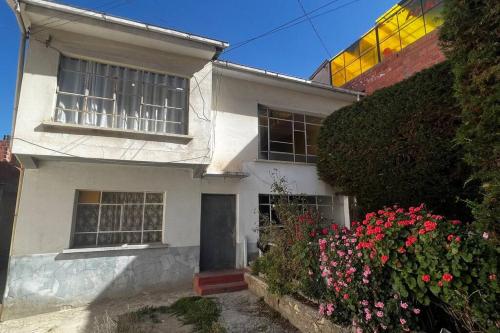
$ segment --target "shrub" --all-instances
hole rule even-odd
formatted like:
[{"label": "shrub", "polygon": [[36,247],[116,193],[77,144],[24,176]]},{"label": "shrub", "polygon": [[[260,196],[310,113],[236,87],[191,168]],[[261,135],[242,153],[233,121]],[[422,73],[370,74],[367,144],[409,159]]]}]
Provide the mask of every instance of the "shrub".
[{"label": "shrub", "polygon": [[452,77],[448,63],[443,63],[423,71],[408,79],[390,87],[379,90],[359,102],[343,108],[331,114],[324,122],[320,132],[318,170],[320,177],[329,184],[339,187],[348,194],[356,196],[359,206],[366,212],[397,203],[403,206],[413,206],[425,201],[433,210],[455,217],[466,216],[469,212],[459,198],[472,196],[473,184],[464,189],[464,184],[469,176],[468,170],[462,161],[463,154],[459,146],[453,143],[457,128],[460,124],[460,110],[456,100],[452,95]]},{"label": "shrub", "polygon": [[450,63],[454,76],[454,91],[462,110],[461,116],[463,120],[458,132],[457,140],[463,147],[465,151],[465,160],[473,169],[473,178],[481,182],[482,198],[471,202],[477,227],[481,230],[487,230],[499,232],[500,209],[499,199],[500,195],[500,142],[499,138],[500,128],[500,86],[498,82],[500,74],[500,52],[498,38],[499,34],[500,8],[500,2],[495,0],[445,0],[444,23],[440,31],[440,37],[444,51]]}]

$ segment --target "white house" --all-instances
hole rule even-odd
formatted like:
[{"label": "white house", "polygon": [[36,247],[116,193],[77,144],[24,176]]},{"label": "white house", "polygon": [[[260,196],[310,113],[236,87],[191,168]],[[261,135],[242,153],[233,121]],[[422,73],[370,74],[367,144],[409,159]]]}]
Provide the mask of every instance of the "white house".
[{"label": "white house", "polygon": [[20,75],[13,130],[13,152],[23,166],[3,306],[2,320],[69,306],[87,304],[101,298],[135,293],[148,289],[172,289],[191,284],[195,272],[242,267],[257,251],[259,214],[270,211],[269,196],[273,170],[286,177],[293,191],[306,194],[311,205],[340,224],[349,224],[348,200],[318,178],[315,165],[315,142],[322,118],[359,98],[359,93],[217,60],[228,43],[42,0],[8,0],[27,39],[22,39],[20,58]]}]

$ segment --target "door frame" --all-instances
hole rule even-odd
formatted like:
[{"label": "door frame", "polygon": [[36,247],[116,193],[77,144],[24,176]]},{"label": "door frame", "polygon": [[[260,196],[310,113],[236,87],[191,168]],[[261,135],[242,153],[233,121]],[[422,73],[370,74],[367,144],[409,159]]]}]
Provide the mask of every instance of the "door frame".
[{"label": "door frame", "polygon": [[[234,252],[235,258],[234,266],[236,270],[238,267],[238,248],[240,241],[240,218],[239,209],[240,211],[239,202],[240,194],[235,192],[213,191],[208,192],[201,192],[200,197],[200,233],[199,231],[200,239],[199,243],[200,245],[200,252],[201,250],[201,243],[202,237],[201,233],[202,227],[201,229],[202,217],[202,205],[203,195],[222,195],[233,196],[235,200],[235,254]],[[199,257],[198,270],[200,269],[201,256]]]}]

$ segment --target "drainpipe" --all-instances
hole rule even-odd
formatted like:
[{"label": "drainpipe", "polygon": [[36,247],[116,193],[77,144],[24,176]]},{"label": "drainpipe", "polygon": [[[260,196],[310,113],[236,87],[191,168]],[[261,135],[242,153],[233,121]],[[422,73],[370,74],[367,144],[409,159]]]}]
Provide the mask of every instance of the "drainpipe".
[{"label": "drainpipe", "polygon": [[[21,14],[21,8],[19,0],[7,0],[8,4],[13,9],[21,32],[18,56],[18,61],[15,96],[14,103],[11,136],[11,140],[9,149],[12,150],[12,145],[15,138],[15,127],[19,103],[21,86],[24,70],[25,55],[27,38],[27,32]],[[24,169],[20,163],[21,167],[18,167],[19,173],[19,181],[12,227],[11,241],[9,253],[9,257],[7,267],[7,278],[5,282],[7,284],[9,278],[10,262],[10,258],[12,253],[15,234],[21,194],[23,187],[24,173]],[[9,288],[5,286],[4,294],[0,296],[2,300],[2,305]],[[0,307],[0,322],[2,319],[2,307]]]},{"label": "drainpipe", "polygon": [[11,136],[12,139],[10,144],[10,148],[12,148],[12,144],[15,138],[15,128],[18,109],[19,105],[20,93],[24,70],[25,54],[26,49],[27,33],[21,14],[21,6],[20,1],[16,0],[7,0],[8,4],[10,5],[14,12],[21,32],[20,36],[20,40],[18,58],[16,84],[15,96],[14,103]]}]

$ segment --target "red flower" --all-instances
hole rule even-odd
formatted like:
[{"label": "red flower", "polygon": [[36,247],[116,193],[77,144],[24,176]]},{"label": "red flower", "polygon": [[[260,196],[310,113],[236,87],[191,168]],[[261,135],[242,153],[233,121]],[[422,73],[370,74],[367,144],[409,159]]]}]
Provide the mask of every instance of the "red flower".
[{"label": "red flower", "polygon": [[425,230],[428,232],[433,231],[436,227],[437,223],[435,222],[429,221],[425,221],[424,224]]},{"label": "red flower", "polygon": [[426,230],[424,229],[419,229],[418,233],[421,235],[425,234],[426,232]]},{"label": "red flower", "polygon": [[495,281],[496,279],[496,274],[490,274],[489,277],[490,282],[491,281]]},{"label": "red flower", "polygon": [[347,293],[343,295],[343,299],[345,299],[345,300],[349,299],[349,293],[348,295]]},{"label": "red flower", "polygon": [[384,264],[388,261],[389,257],[386,255],[382,255],[381,258],[382,264]]},{"label": "red flower", "polygon": [[385,222],[384,227],[387,228],[391,228],[392,226],[392,222],[388,221],[389,222]]},{"label": "red flower", "polygon": [[422,281],[426,282],[427,284],[430,280],[430,275],[426,274],[422,276]]},{"label": "red flower", "polygon": [[383,239],[384,238],[384,234],[382,233],[378,233],[380,234],[377,234],[375,238],[376,238],[377,241],[379,241]]},{"label": "red flower", "polygon": [[437,283],[439,287],[443,287],[443,285],[442,281],[438,281],[438,283]]},{"label": "red flower", "polygon": [[453,275],[452,275],[449,273],[444,273],[442,277],[443,280],[447,282],[451,282],[453,279]]},{"label": "red flower", "polygon": [[461,240],[461,239],[458,235],[455,239],[455,240],[458,244]]},{"label": "red flower", "polygon": [[447,239],[450,243],[453,239],[454,235],[453,234],[449,234],[447,237]]},{"label": "red flower", "polygon": [[325,235],[327,235],[329,232],[328,228],[323,228],[322,230],[322,234]]},{"label": "red flower", "polygon": [[405,243],[407,247],[409,247],[413,245],[417,240],[418,239],[414,236],[410,235],[411,236],[408,236],[406,241]]},{"label": "red flower", "polygon": [[399,254],[400,252],[401,254],[406,252],[406,251],[403,246],[399,248],[398,250]]},{"label": "red flower", "polygon": [[309,235],[311,237],[315,237],[316,235],[316,230],[315,232],[314,230],[310,232]]}]

